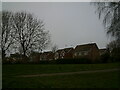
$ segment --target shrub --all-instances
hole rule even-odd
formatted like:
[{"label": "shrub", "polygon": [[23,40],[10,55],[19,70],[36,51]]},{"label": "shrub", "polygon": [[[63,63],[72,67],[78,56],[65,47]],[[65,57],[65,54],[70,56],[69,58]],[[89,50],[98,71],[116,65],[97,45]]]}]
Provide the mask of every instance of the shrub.
[{"label": "shrub", "polygon": [[102,55],[101,54],[100,59],[102,63],[106,63],[110,62],[110,54],[108,53],[106,53]]}]

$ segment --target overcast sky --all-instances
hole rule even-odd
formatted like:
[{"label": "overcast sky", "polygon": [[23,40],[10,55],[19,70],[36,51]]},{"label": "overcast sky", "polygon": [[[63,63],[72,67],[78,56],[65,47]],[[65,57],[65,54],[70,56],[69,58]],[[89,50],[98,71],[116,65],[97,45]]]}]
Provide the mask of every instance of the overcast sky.
[{"label": "overcast sky", "polygon": [[93,42],[97,43],[98,47],[100,48],[104,48],[109,41],[108,36],[107,38],[106,33],[102,24],[102,20],[100,20],[99,21],[98,16],[95,12],[95,7],[88,2],[78,2],[74,3],[70,2],[64,3],[66,2],[44,2],[46,3],[40,2],[34,2],[36,3],[30,2],[22,2],[24,3],[16,2],[17,3],[9,2],[6,2],[2,3],[2,9],[5,10],[9,10],[14,12],[19,11],[25,11],[34,14],[34,16],[38,18],[38,19],[42,19],[44,21],[46,30],[50,30],[49,31],[51,35],[51,39],[53,44],[57,44],[59,48],[71,47],[71,46],[75,47],[76,45],[85,44]]}]

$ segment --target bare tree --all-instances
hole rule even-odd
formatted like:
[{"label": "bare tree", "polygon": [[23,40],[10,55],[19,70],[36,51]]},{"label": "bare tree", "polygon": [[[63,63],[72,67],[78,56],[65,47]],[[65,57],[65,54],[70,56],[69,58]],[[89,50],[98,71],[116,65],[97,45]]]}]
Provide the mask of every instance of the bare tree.
[{"label": "bare tree", "polygon": [[52,48],[52,52],[54,53],[58,50],[58,46],[55,44]]},{"label": "bare tree", "polygon": [[6,53],[9,49],[12,44],[13,46],[14,41],[15,41],[13,37],[15,34],[14,30],[12,28],[13,17],[13,13],[8,11],[3,11],[2,14],[2,20],[1,25],[2,29],[1,40],[1,45],[0,43],[2,52],[2,57],[3,59],[6,55]]},{"label": "bare tree", "polygon": [[120,40],[120,0],[117,1],[119,2],[94,2],[94,5],[97,6],[97,11],[99,15],[99,17],[100,19],[102,15],[103,17],[103,23],[107,31],[108,36],[109,35],[112,35],[114,37],[118,40]]},{"label": "bare tree", "polygon": [[50,41],[50,37],[49,32],[45,30],[43,21],[41,20],[36,19],[38,18],[34,18],[32,14],[24,12],[17,12],[16,14],[15,12],[14,19],[14,24],[13,26],[17,33],[15,38],[16,40],[19,44],[20,45],[18,45],[20,49],[21,47],[20,53],[22,50],[22,54],[25,56],[30,56],[28,55],[32,52],[30,51],[39,51],[39,52],[46,48]]}]

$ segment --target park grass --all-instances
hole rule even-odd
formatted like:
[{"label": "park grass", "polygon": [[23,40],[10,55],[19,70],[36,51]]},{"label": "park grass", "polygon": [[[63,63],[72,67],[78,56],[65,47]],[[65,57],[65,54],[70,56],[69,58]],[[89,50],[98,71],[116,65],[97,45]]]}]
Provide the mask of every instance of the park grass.
[{"label": "park grass", "polygon": [[109,63],[105,64],[51,64],[53,65],[49,64],[15,64],[11,65],[13,64],[8,65],[4,65],[2,66],[3,70],[2,72],[3,76],[10,75],[8,76],[12,75],[10,76],[18,75],[22,75],[37,74],[50,73],[54,73],[69,72],[75,72],[80,71],[95,70],[100,70],[109,69],[120,68],[120,63]]},{"label": "park grass", "polygon": [[57,76],[50,76],[34,77],[15,77],[13,78],[14,77],[10,77],[4,78],[3,76],[3,88],[120,88],[119,81],[120,83],[119,74],[117,71],[112,71],[114,72],[103,72],[84,74],[67,75]]},{"label": "park grass", "polygon": [[52,76],[33,77],[16,77],[14,76],[23,75],[37,74],[52,73],[70,72],[82,71],[99,70],[109,69],[120,68],[120,63],[109,63],[107,64],[57,64],[49,65],[51,64],[46,65],[40,64],[23,64],[7,65],[3,65],[3,80],[2,82],[3,88],[120,88],[119,82],[120,82],[119,76],[119,72],[118,71],[106,72],[101,72],[85,74],[64,75]]}]

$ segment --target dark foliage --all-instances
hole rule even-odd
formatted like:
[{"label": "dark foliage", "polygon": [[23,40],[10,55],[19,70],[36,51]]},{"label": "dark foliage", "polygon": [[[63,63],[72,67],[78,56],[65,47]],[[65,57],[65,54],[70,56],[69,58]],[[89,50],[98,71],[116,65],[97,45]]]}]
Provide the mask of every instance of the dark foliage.
[{"label": "dark foliage", "polygon": [[75,59],[62,59],[47,61],[48,60],[44,61],[34,62],[29,62],[29,59],[25,58],[27,59],[23,59],[20,61],[21,60],[15,61],[11,59],[9,60],[4,60],[3,64],[24,64],[22,63],[31,64],[86,64],[95,63],[93,62],[89,59],[85,58]]},{"label": "dark foliage", "polygon": [[58,65],[59,64],[86,64],[84,63],[88,64],[93,62],[89,59],[85,58],[81,58],[79,59],[59,59],[56,61]]},{"label": "dark foliage", "polygon": [[111,62],[110,59],[110,54],[108,53],[106,53],[100,56],[100,62],[103,63]]},{"label": "dark foliage", "polygon": [[119,62],[120,60],[120,47],[118,48],[114,48],[111,52],[111,59],[113,62],[117,62],[115,61]]}]

